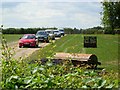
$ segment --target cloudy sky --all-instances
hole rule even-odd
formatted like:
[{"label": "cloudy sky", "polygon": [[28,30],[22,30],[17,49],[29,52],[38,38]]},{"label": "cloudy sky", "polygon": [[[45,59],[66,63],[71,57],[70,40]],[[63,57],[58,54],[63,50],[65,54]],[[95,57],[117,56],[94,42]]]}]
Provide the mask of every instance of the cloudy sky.
[{"label": "cloudy sky", "polygon": [[0,23],[4,25],[5,28],[12,27],[19,27],[17,28],[26,27],[57,27],[61,28],[65,27],[69,27],[74,28],[72,27],[81,28],[88,28],[100,25],[101,23],[101,17],[100,12],[102,11],[101,4],[99,1],[93,0],[80,0],[69,0],[71,1],[63,0],[65,1],[60,0],[56,1],[57,0],[46,0],[42,1],[34,0],[17,0],[19,1],[11,0],[4,0],[0,5]]}]

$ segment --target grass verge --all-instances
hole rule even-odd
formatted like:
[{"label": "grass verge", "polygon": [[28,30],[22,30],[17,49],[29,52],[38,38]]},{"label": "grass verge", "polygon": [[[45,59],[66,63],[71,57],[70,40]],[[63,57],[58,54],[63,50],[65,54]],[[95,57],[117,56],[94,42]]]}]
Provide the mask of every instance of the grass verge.
[{"label": "grass verge", "polygon": [[[6,39],[7,43],[12,43],[10,42],[18,41],[21,36],[22,38],[23,34],[3,34],[4,38]],[[0,34],[0,36],[1,36],[1,35]]]}]

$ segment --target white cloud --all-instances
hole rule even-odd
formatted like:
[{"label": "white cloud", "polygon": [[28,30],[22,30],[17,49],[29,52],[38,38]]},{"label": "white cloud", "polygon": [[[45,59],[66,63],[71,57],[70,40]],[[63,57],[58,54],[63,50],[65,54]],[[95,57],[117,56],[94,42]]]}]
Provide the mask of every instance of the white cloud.
[{"label": "white cloud", "polygon": [[[13,3],[9,3],[3,4],[6,6],[4,6],[2,15],[3,21],[3,25],[4,23],[6,27],[41,27],[49,27],[53,26],[60,27],[64,27],[68,26],[71,27],[75,27],[86,28],[90,26],[99,25],[100,23],[99,15],[98,13],[100,9],[100,4],[92,3],[91,2],[87,3],[75,3],[68,2],[64,3],[52,2],[26,2],[21,3],[15,3],[15,6]],[[12,4],[13,4],[13,6],[9,6]],[[4,7],[7,6],[8,4],[8,7]]]},{"label": "white cloud", "polygon": [[102,0],[2,0],[2,2],[100,2],[104,0]]},{"label": "white cloud", "polygon": [[89,27],[98,25],[97,21],[98,23],[100,21],[100,17],[96,16],[93,15],[93,16],[89,14],[85,13],[77,13],[74,17],[75,21],[76,21],[81,25],[88,26]]},{"label": "white cloud", "polygon": [[0,24],[2,24],[2,3],[0,3]]}]

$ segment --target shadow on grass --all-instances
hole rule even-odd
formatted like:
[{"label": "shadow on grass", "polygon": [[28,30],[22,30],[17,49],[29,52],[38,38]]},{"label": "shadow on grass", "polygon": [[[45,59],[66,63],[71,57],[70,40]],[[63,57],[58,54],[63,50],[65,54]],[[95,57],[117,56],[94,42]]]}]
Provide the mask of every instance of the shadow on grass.
[{"label": "shadow on grass", "polygon": [[21,48],[43,48],[41,46],[35,47],[29,47],[31,46],[27,47],[29,46],[25,46]]},{"label": "shadow on grass", "polygon": [[96,67],[98,68],[86,68],[89,70],[103,70],[105,68],[101,67]]}]

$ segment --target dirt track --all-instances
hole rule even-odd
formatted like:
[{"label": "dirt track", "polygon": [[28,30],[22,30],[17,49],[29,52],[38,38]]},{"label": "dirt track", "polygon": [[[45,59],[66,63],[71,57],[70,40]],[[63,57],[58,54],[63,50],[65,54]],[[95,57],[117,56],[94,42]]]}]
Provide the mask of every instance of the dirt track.
[{"label": "dirt track", "polygon": [[14,47],[15,53],[15,55],[13,57],[17,59],[18,58],[22,57],[26,57],[30,55],[37,50],[39,50],[39,49],[44,47],[50,43],[40,43],[38,48],[26,48],[28,47],[24,48],[19,48],[17,44],[15,44],[15,49]]},{"label": "dirt track", "polygon": [[[12,42],[14,43],[9,43],[8,45],[9,47],[10,45],[11,49],[12,47],[15,53],[16,54],[12,57],[16,59],[17,59],[21,57],[22,58],[26,57],[30,55],[37,50],[39,50],[41,48],[46,47],[44,46],[51,44],[49,43],[39,43],[39,47],[37,48],[26,48],[28,47],[24,48],[19,48],[18,46],[18,42]],[[2,55],[1,54],[1,50],[0,53],[0,59]],[[59,39],[61,38],[57,38],[55,39]],[[55,41],[54,39],[53,43]]]},{"label": "dirt track", "polygon": [[[11,42],[13,43],[9,43],[8,46],[12,48],[12,49],[15,53],[16,54],[12,57],[16,59],[17,59],[21,57],[24,58],[22,57],[27,57],[28,56],[37,50],[39,50],[39,49],[44,47],[50,43],[39,43],[39,47],[37,48],[28,48],[30,47],[23,48],[19,48],[18,46],[18,42]],[[0,49],[0,59],[2,56],[1,52],[2,52]]]}]

